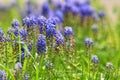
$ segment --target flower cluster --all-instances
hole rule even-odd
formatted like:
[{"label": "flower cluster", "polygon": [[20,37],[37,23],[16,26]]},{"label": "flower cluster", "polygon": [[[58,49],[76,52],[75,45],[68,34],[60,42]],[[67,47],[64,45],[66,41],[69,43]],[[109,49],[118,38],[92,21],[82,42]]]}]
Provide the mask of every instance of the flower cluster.
[{"label": "flower cluster", "polygon": [[37,51],[38,53],[42,53],[46,52],[46,40],[44,35],[40,34],[38,37],[37,46]]}]

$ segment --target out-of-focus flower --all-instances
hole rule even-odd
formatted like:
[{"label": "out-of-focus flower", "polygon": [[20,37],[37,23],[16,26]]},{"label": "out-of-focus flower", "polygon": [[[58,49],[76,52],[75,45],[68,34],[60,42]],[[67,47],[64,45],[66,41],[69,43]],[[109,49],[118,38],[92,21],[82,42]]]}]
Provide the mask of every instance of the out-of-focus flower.
[{"label": "out-of-focus flower", "polygon": [[26,4],[26,8],[27,16],[32,14],[32,5],[30,0],[28,0]]},{"label": "out-of-focus flower", "polygon": [[16,71],[21,70],[22,70],[22,64],[19,62],[18,61],[15,65],[15,69]]},{"label": "out-of-focus flower", "polygon": [[80,11],[80,15],[84,17],[88,16],[92,16],[92,15],[94,12],[93,8],[89,5],[83,5],[82,7],[81,5]]},{"label": "out-of-focus flower", "polygon": [[0,27],[0,42],[4,42],[5,41],[5,37],[2,29]]},{"label": "out-of-focus flower", "polygon": [[64,15],[66,13],[69,13],[71,10],[71,3],[68,4],[67,2],[63,7],[62,12],[63,10]]},{"label": "out-of-focus flower", "polygon": [[94,24],[93,26],[92,24],[92,29],[94,32],[98,32],[98,26]]},{"label": "out-of-focus flower", "polygon": [[44,2],[42,6],[42,12],[41,10],[42,14],[42,15],[47,16],[48,15],[50,10],[49,5],[47,2]]},{"label": "out-of-focus flower", "polygon": [[31,77],[27,74],[25,74],[25,76],[23,80],[29,80],[30,78]]},{"label": "out-of-focus flower", "polygon": [[91,59],[92,63],[98,63],[99,61],[97,56],[95,55],[93,56],[92,57],[92,61]]},{"label": "out-of-focus flower", "polygon": [[86,47],[88,48],[93,45],[93,40],[90,38],[85,38],[85,41],[84,42]]},{"label": "out-of-focus flower", "polygon": [[79,11],[79,7],[76,7],[74,4],[71,9],[71,10],[73,14],[74,15],[78,14],[80,10]]},{"label": "out-of-focus flower", "polygon": [[6,80],[6,72],[4,70],[0,70],[0,80]]},{"label": "out-of-focus flower", "polygon": [[105,16],[105,12],[102,10],[101,9],[98,13],[99,17],[102,18]]},{"label": "out-of-focus flower", "polygon": [[53,4],[56,10],[57,9],[62,10],[63,7],[62,3],[58,2],[54,2]]},{"label": "out-of-focus flower", "polygon": [[52,62],[48,61],[45,63],[45,67],[48,69],[52,69],[54,67]]},{"label": "out-of-focus flower", "polygon": [[57,10],[55,12],[55,18],[56,16],[59,20],[58,23],[62,23],[64,19],[64,16],[62,12],[63,11]]},{"label": "out-of-focus flower", "polygon": [[72,28],[67,26],[68,27],[65,27],[64,31],[64,35],[65,37],[73,35],[74,33]]},{"label": "out-of-focus flower", "polygon": [[42,34],[41,33],[38,37],[37,46],[37,50],[38,54],[41,53],[45,53],[46,51],[46,39],[44,35]]}]

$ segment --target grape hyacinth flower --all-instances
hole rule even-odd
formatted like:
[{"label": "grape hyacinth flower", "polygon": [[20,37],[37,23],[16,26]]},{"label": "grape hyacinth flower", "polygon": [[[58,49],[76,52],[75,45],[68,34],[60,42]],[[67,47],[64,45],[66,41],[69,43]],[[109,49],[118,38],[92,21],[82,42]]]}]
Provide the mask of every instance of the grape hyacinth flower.
[{"label": "grape hyacinth flower", "polygon": [[37,50],[38,54],[43,53],[47,52],[46,51],[46,39],[44,35],[42,34],[41,33],[38,37],[37,46]]},{"label": "grape hyacinth flower", "polygon": [[92,46],[93,46],[93,40],[90,38],[85,38],[85,41],[84,42],[86,47],[89,48]]},{"label": "grape hyacinth flower", "polygon": [[93,57],[92,55],[92,59],[91,62],[95,64],[99,62],[98,58],[95,54]]},{"label": "grape hyacinth flower", "polygon": [[32,5],[30,0],[28,0],[26,4],[26,11],[27,15],[31,15],[32,13]]},{"label": "grape hyacinth flower", "polygon": [[64,12],[62,13],[68,14],[71,10],[71,3],[68,4],[67,2],[63,7],[62,11]]},{"label": "grape hyacinth flower", "polygon": [[59,20],[58,23],[63,23],[64,20],[64,16],[62,12],[63,11],[57,10],[55,12],[55,18],[56,16]]},{"label": "grape hyacinth flower", "polygon": [[29,28],[31,26],[30,19],[29,17],[25,17],[23,20],[22,25],[24,26],[25,25]]},{"label": "grape hyacinth flower", "polygon": [[45,17],[41,16],[40,15],[37,19],[38,27],[39,25],[39,30],[42,35],[43,31],[43,30],[46,25],[46,21],[47,21]]},{"label": "grape hyacinth flower", "polygon": [[46,2],[44,2],[42,6],[42,12],[41,10],[42,14],[42,15],[47,16],[48,16],[48,15],[50,11],[49,4]]},{"label": "grape hyacinth flower", "polygon": [[62,35],[58,30],[55,36],[56,36],[56,45],[59,45],[64,43],[64,39]]},{"label": "grape hyacinth flower", "polygon": [[79,12],[79,8],[74,5],[73,5],[71,9],[73,15],[77,15]]},{"label": "grape hyacinth flower", "polygon": [[17,19],[13,19],[12,24],[11,24],[13,28],[18,28],[20,25],[19,21]]},{"label": "grape hyacinth flower", "polygon": [[19,35],[19,28],[20,24],[18,20],[17,19],[13,19],[11,26],[12,24],[12,31],[16,37]]},{"label": "grape hyacinth flower", "polygon": [[4,34],[2,29],[0,27],[0,42],[4,42],[5,40]]},{"label": "grape hyacinth flower", "polygon": [[6,80],[6,74],[4,70],[0,70],[0,80]]},{"label": "grape hyacinth flower", "polygon": [[27,28],[31,28],[29,27],[34,26],[37,24],[37,21],[35,17],[33,16],[29,16],[31,17],[25,17],[23,20],[22,26],[23,24],[23,26],[27,26]]},{"label": "grape hyacinth flower", "polygon": [[[48,19],[46,23],[48,24],[51,24],[56,25],[57,23],[56,18],[55,17],[52,17],[48,18]],[[56,29],[56,26],[55,27]]]},{"label": "grape hyacinth flower", "polygon": [[31,15],[30,18],[31,26],[35,26],[37,24],[37,20],[35,16]]},{"label": "grape hyacinth flower", "polygon": [[55,8],[55,9],[62,10],[63,6],[62,7],[62,3],[58,2],[53,2],[53,4]]},{"label": "grape hyacinth flower", "polygon": [[87,5],[83,5],[82,7],[81,5],[80,11],[80,15],[84,17],[87,17],[92,16],[92,15],[94,12],[93,8],[91,6]]},{"label": "grape hyacinth flower", "polygon": [[65,26],[64,33],[65,38],[70,37],[68,36],[73,36],[74,34],[73,29],[72,28],[67,26],[66,28]]},{"label": "grape hyacinth flower", "polygon": [[73,37],[74,33],[72,28],[67,26],[66,28],[65,26],[64,33],[65,41],[66,49],[69,50],[73,50],[74,42],[74,38]]},{"label": "grape hyacinth flower", "polygon": [[102,10],[98,12],[99,17],[102,18],[105,16],[105,12]]},{"label": "grape hyacinth flower", "polygon": [[56,26],[54,24],[48,23],[46,27],[46,37],[49,38],[53,38],[53,37],[56,33]]},{"label": "grape hyacinth flower", "polygon": [[27,29],[25,28],[21,28],[20,31],[20,36],[22,40],[25,39],[28,35]]}]

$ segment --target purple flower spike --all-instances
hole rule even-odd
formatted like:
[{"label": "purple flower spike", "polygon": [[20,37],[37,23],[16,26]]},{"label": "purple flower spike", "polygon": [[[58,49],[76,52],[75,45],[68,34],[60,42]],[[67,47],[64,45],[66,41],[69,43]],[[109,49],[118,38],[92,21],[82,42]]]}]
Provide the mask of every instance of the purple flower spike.
[{"label": "purple flower spike", "polygon": [[38,37],[37,46],[37,50],[38,54],[43,53],[47,52],[46,51],[46,39],[44,35],[40,34]]},{"label": "purple flower spike", "polygon": [[55,36],[56,36],[56,44],[59,45],[64,43],[64,39],[62,35],[58,30]]},{"label": "purple flower spike", "polygon": [[39,27],[40,33],[43,33],[43,28],[44,28],[46,24],[46,20],[47,21],[45,17],[41,16],[39,16],[37,20]]},{"label": "purple flower spike", "polygon": [[11,24],[13,28],[18,28],[20,25],[19,21],[17,19],[13,19],[12,24]]},{"label": "purple flower spike", "polygon": [[26,38],[28,35],[27,29],[25,28],[21,28],[20,31],[20,35],[22,38]]},{"label": "purple flower spike", "polygon": [[47,38],[53,37],[56,33],[56,26],[54,24],[48,23],[46,27],[46,34]]},{"label": "purple flower spike", "polygon": [[29,17],[25,17],[23,20],[23,27],[25,25],[29,28],[31,25],[30,18]]}]

